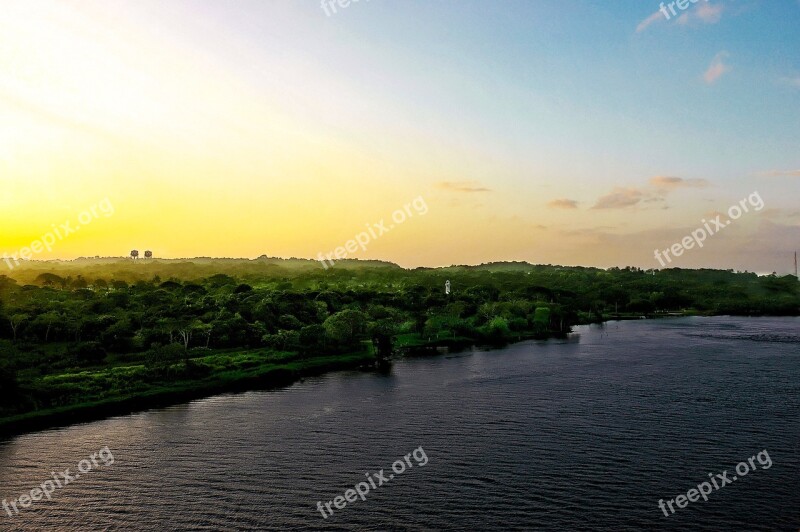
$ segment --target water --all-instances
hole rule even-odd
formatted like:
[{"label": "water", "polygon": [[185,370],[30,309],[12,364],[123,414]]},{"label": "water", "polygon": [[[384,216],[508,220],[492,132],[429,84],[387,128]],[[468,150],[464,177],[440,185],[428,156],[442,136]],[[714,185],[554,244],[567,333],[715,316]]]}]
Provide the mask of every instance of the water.
[{"label": "water", "polygon": [[[388,374],[350,371],[309,379],[282,390],[219,396],[182,405],[18,437],[0,445],[0,497],[13,500],[65,469],[108,446],[115,463],[99,466],[12,517],[0,515],[1,530],[232,530],[310,529],[327,530],[798,530],[800,522],[800,318],[743,319],[722,317],[611,323],[601,327],[580,327],[569,341],[528,342],[493,351],[477,351],[396,362]],[[673,499],[708,479],[708,473],[736,475],[735,466],[766,449],[773,466],[765,470],[756,458],[755,470],[666,518],[658,506],[659,499]],[[421,447],[429,461],[423,467],[412,457],[406,471],[324,520],[316,501],[328,502],[383,468],[387,477],[393,462]]]}]

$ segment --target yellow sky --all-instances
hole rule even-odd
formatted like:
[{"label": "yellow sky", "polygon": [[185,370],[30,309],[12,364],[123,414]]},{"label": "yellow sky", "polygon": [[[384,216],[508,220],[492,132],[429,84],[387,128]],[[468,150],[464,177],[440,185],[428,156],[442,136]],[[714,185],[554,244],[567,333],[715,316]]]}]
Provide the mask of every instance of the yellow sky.
[{"label": "yellow sky", "polygon": [[[513,260],[575,264],[652,266],[652,249],[678,240],[706,211],[729,204],[710,185],[700,190],[687,187],[668,192],[677,201],[668,213],[682,219],[666,229],[662,203],[640,203],[631,210],[594,210],[589,207],[620,184],[648,190],[650,175],[638,175],[624,162],[596,168],[592,176],[581,175],[572,164],[582,155],[565,149],[560,163],[549,148],[534,146],[532,154],[517,153],[481,138],[480,123],[469,131],[440,122],[434,115],[408,113],[406,95],[359,91],[359,78],[338,75],[329,55],[346,49],[321,50],[318,58],[285,50],[279,40],[254,45],[220,21],[213,33],[202,33],[202,14],[183,20],[187,12],[154,3],[142,3],[58,2],[4,2],[0,28],[0,250],[13,254],[59,224],[106,198],[114,205],[114,216],[98,218],[35,259],[125,254],[132,248],[153,249],[157,256],[315,256],[335,248],[415,198],[424,197],[429,212],[408,220],[352,256],[391,260],[407,266]],[[376,50],[351,46],[341,64],[352,66],[382,60]],[[579,209],[550,208],[547,203],[560,198],[574,198]],[[422,74],[419,79],[387,80],[411,90],[425,85]],[[286,5],[272,4],[275,14],[296,22]],[[755,219],[740,223],[741,239],[753,234]],[[160,12],[149,20],[147,9]]]}]

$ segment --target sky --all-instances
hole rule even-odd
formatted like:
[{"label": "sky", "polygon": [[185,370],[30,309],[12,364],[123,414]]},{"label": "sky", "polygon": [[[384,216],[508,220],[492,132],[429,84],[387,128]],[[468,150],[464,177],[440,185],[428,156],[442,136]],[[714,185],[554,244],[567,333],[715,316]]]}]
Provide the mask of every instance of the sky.
[{"label": "sky", "polygon": [[[239,0],[101,0],[0,2],[0,254],[38,259],[128,255],[131,249],[151,249],[156,257],[325,257],[361,234],[361,244],[348,258],[388,260],[409,268],[509,260],[562,265],[712,268],[791,273],[793,253],[800,245],[800,0],[708,0],[664,5],[648,0],[425,1],[407,0]],[[725,226],[688,246],[683,240],[719,214]],[[732,221],[728,209],[744,200],[748,210]],[[659,261],[654,254],[680,244],[678,249]]]}]

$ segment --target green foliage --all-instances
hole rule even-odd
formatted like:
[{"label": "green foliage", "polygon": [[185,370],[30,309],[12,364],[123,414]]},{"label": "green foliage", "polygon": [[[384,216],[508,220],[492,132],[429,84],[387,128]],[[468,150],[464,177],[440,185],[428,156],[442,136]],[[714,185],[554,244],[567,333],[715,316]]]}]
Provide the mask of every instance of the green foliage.
[{"label": "green foliage", "polygon": [[187,379],[201,379],[209,376],[212,372],[212,368],[209,366],[191,359],[189,359],[184,362],[183,370],[181,376]]},{"label": "green foliage", "polygon": [[99,364],[108,356],[106,351],[99,342],[79,342],[68,346],[65,352],[65,355],[79,364]]},{"label": "green foliage", "polygon": [[186,352],[184,348],[181,344],[173,343],[165,346],[155,346],[146,352],[144,356],[145,367],[151,369],[162,370],[179,361],[183,360],[186,356]]},{"label": "green foliage", "polygon": [[264,335],[262,338],[264,345],[270,348],[278,350],[295,350],[301,347],[301,333],[297,331],[280,330],[277,333]]},{"label": "green foliage", "polygon": [[498,316],[493,318],[483,327],[482,331],[488,339],[497,340],[502,340],[509,337],[511,332],[508,322],[505,318]]},{"label": "green foliage", "polygon": [[547,307],[536,307],[534,315],[534,323],[538,326],[542,326],[547,327],[550,322],[551,310]]},{"label": "green foliage", "polygon": [[279,317],[278,324],[282,329],[294,330],[302,328],[303,324],[298,318],[290,314],[286,314]]},{"label": "green foliage", "polygon": [[[800,285],[794,277],[711,270],[670,269],[654,272],[631,268],[601,269],[505,263],[468,267],[404,270],[392,264],[343,260],[327,271],[314,261],[261,258],[254,260],[141,261],[81,260],[60,263],[30,262],[0,277],[0,369],[1,412],[23,412],[141,393],[166,383],[221,378],[243,378],[276,363],[302,364],[322,356],[339,357],[362,350],[368,342],[385,357],[397,346],[418,346],[430,342],[496,342],[568,332],[572,325],[616,317],[660,316],[669,313],[757,315],[800,315]],[[452,294],[444,294],[444,281],[451,280]]]},{"label": "green foliage", "polygon": [[317,324],[313,324],[301,328],[298,339],[300,351],[304,354],[321,354],[328,352],[328,345],[326,331],[322,325]]},{"label": "green foliage", "polygon": [[366,333],[366,328],[367,320],[365,314],[357,310],[350,309],[346,309],[329,316],[323,324],[327,337],[334,342],[347,346],[357,344],[362,334]]}]

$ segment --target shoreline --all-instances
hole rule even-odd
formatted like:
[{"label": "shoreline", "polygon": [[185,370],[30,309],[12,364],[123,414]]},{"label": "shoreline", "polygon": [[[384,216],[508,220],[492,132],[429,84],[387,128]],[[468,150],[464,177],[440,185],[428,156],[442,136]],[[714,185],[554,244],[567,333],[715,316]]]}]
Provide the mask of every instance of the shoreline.
[{"label": "shoreline", "polygon": [[[237,379],[216,378],[209,381],[190,381],[165,389],[154,389],[137,394],[25,413],[0,420],[0,444],[18,436],[121,416],[181,404],[222,394],[275,389],[291,385],[306,377],[322,375],[330,372],[362,368],[368,363],[378,369],[388,361],[379,359],[371,352],[362,352],[343,355],[318,357],[300,361],[301,368],[291,368],[294,362],[278,365],[267,371]],[[403,356],[415,357],[422,353],[436,353],[440,347],[459,350],[478,344],[478,340],[461,337],[457,339],[439,339],[406,346],[396,346],[396,352],[403,352]],[[534,339],[544,339],[558,337],[553,332],[546,335],[527,334],[496,345],[508,345]]]},{"label": "shoreline", "polygon": [[[186,381],[169,388],[158,388],[137,394],[25,413],[0,420],[0,444],[14,437],[46,430],[66,427],[154,409],[177,405],[222,394],[275,389],[291,385],[306,377],[322,375],[330,372],[362,368],[368,363],[378,369],[382,361],[369,351],[344,355],[324,356],[276,365],[267,370],[240,378],[228,379],[221,376],[204,381]],[[570,333],[556,333],[552,331],[546,334],[525,333],[498,343],[481,343],[477,340],[464,337],[437,339],[406,345],[396,345],[394,349],[405,357],[429,356],[439,354],[439,348],[446,348],[457,351],[473,346],[495,347],[509,345],[531,340],[542,340],[563,337]],[[632,316],[609,316],[602,320],[576,324],[571,327],[603,324],[618,321],[631,321],[688,317],[712,317],[717,315],[686,313],[680,315]]]},{"label": "shoreline", "polygon": [[215,378],[206,382],[200,381],[185,383],[169,388],[152,390],[138,394],[111,398],[95,402],[83,403],[17,415],[0,420],[0,444],[14,437],[50,429],[62,428],[77,424],[102,420],[117,416],[127,415],[152,409],[176,405],[227,393],[242,393],[250,391],[275,389],[293,384],[306,377],[320,375],[331,372],[358,368],[376,360],[373,354],[363,352],[349,355],[318,357],[300,361],[300,368],[296,362],[278,365],[264,372],[236,379]]}]

